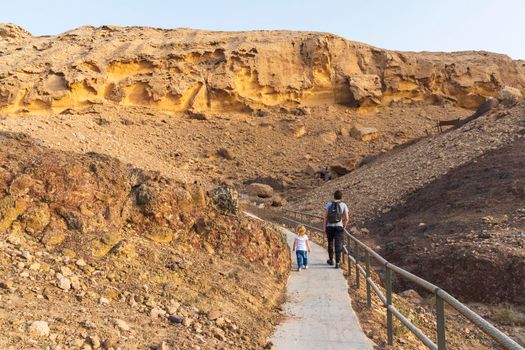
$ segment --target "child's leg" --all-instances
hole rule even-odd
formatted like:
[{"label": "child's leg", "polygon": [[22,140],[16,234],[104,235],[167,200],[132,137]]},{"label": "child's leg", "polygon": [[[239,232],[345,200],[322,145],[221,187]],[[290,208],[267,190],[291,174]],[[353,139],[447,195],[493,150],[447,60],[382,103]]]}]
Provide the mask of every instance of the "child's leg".
[{"label": "child's leg", "polygon": [[308,266],[308,252],[306,251],[304,251],[303,262],[304,266]]},{"label": "child's leg", "polygon": [[302,268],[303,264],[303,258],[302,251],[297,250],[296,253],[297,259],[298,269]]}]

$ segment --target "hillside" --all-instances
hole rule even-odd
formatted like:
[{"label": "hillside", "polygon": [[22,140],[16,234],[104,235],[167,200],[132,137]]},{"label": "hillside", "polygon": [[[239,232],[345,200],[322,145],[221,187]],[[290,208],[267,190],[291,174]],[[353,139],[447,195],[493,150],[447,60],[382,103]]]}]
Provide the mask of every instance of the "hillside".
[{"label": "hillside", "polygon": [[[336,170],[338,175],[348,173],[365,158],[387,152],[396,146],[432,133],[437,120],[460,118],[466,116],[489,96],[494,96],[505,85],[525,90],[524,62],[512,60],[506,56],[483,52],[435,53],[395,52],[376,48],[324,33],[279,31],[215,32],[186,29],[166,30],[137,27],[82,27],[56,36],[35,37],[16,25],[3,24],[0,31],[0,126],[2,130],[27,133],[55,149],[102,153],[182,182],[203,182],[207,187],[226,182],[242,188],[249,182],[266,182],[284,196],[294,196],[302,191],[320,185],[313,173],[326,166]],[[376,129],[373,135],[366,143],[351,133],[353,126]]]},{"label": "hillside", "polygon": [[198,112],[235,112],[338,104],[353,107],[385,106],[398,101],[418,101],[430,104],[451,101],[459,107],[474,108],[505,85],[525,90],[525,62],[512,60],[507,56],[483,52],[429,53],[396,52],[376,48],[325,33],[280,31],[216,32],[187,29],[165,30],[140,27],[81,27],[53,37],[35,37],[16,25],[5,24],[0,28],[2,61],[0,68],[0,114],[57,113],[69,108],[77,110],[96,105],[147,106],[159,111],[171,113],[192,110]]},{"label": "hillside", "polygon": [[1,133],[0,139],[0,259],[0,348],[14,349],[64,345],[75,348],[86,346],[127,349],[156,347],[213,349],[262,348],[278,317],[277,311],[290,267],[288,249],[281,235],[271,227],[216,210],[200,186],[178,184],[155,173],[132,168],[104,155],[53,151],[24,135]]},{"label": "hillside", "polygon": [[[317,214],[336,189],[343,190],[357,234],[397,264],[435,282],[467,302],[480,302],[475,309],[524,343],[525,309],[505,319],[491,303],[507,302],[511,310],[521,310],[524,269],[522,265],[525,111],[525,62],[489,52],[395,52],[348,40],[328,33],[283,31],[222,32],[187,29],[160,29],[144,27],[85,26],[54,36],[35,36],[15,24],[0,24],[0,237],[0,305],[0,349],[65,346],[73,348],[262,349],[278,318],[290,265],[287,245],[273,227],[218,210],[213,204],[213,189],[226,184],[250,195],[248,201],[289,207]],[[451,346],[492,348],[492,342],[475,336],[463,343],[464,324],[452,316]],[[433,328],[432,303],[421,298],[421,308],[411,308],[408,298],[395,296],[428,331]],[[378,345],[383,312],[376,304],[375,316],[363,328]],[[436,127],[438,121],[467,118],[473,114],[478,118],[440,133]],[[416,339],[403,336],[396,340],[408,349],[419,349]],[[325,166],[333,177],[325,183],[318,175]],[[357,300],[357,310],[365,320],[370,312]],[[252,183],[265,190],[263,195],[250,193]],[[397,280],[397,292],[412,287]],[[449,278],[451,271],[463,283],[459,285]],[[485,114],[478,112],[494,102]]]},{"label": "hillside", "polygon": [[454,169],[494,149],[502,148],[516,140],[524,137],[525,119],[525,105],[521,103],[510,108],[500,105],[481,117],[458,128],[410,142],[372,159],[349,174],[329,182],[299,197],[291,206],[316,213],[322,212],[322,204],[331,199],[332,193],[337,189],[343,190],[356,225],[363,224],[383,214],[387,213],[394,207],[403,203],[409,195],[437,180]]},{"label": "hillside", "polygon": [[[525,138],[520,138],[510,144],[477,157],[410,195],[405,202],[374,221],[370,228],[385,243],[384,254],[422,277],[432,281],[468,301],[525,303],[522,292],[525,273],[523,261],[524,255],[523,239],[525,235]],[[451,279],[452,273],[459,283]]]}]

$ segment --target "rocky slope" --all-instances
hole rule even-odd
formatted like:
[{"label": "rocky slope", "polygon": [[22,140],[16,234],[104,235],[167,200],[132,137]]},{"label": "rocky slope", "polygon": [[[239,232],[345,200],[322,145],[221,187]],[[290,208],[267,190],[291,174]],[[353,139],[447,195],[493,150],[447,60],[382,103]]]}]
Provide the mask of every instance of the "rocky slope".
[{"label": "rocky slope", "polygon": [[24,135],[1,133],[0,140],[0,272],[0,343],[1,349],[38,348],[54,349],[75,348],[116,348],[129,349],[155,347],[162,348],[214,349],[261,348],[271,330],[290,266],[287,246],[281,235],[268,226],[232,215],[222,214],[215,209],[199,185],[184,185],[126,165],[106,156],[95,154],[79,154],[51,150]]},{"label": "rocky slope", "polygon": [[525,129],[525,104],[521,103],[510,108],[500,105],[478,119],[466,124],[459,128],[410,142],[372,159],[354,171],[303,195],[294,202],[294,207],[316,213],[322,212],[322,204],[331,199],[333,192],[337,189],[343,190],[354,220],[358,226],[388,212],[394,207],[404,202],[410,194],[428,185],[455,169],[492,150],[504,147],[516,140],[524,137]]},{"label": "rocky slope", "polygon": [[385,242],[384,254],[422,277],[435,282],[452,293],[470,301],[487,302],[504,302],[525,303],[523,296],[525,270],[524,260],[525,216],[525,140],[521,138],[507,146],[487,153],[457,168],[409,196],[406,202],[374,221],[370,230],[381,236],[381,240]]},{"label": "rocky slope", "polygon": [[525,62],[512,60],[506,56],[484,52],[418,53],[388,51],[323,33],[276,31],[260,31],[232,33],[203,31],[187,29],[165,30],[135,27],[82,27],[53,37],[33,37],[26,31],[14,25],[1,25],[0,33],[0,114],[55,113],[71,108],[78,110],[94,105],[145,106],[169,113],[189,110],[205,112],[228,112],[286,108],[299,111],[306,106],[330,105],[339,104],[361,108],[389,104],[399,101],[433,103],[449,101],[460,107],[474,108],[505,85],[525,90]]},{"label": "rocky slope", "polygon": [[[411,139],[425,136],[425,130],[433,130],[437,120],[455,118],[467,115],[468,111],[451,106],[395,107],[372,114],[360,114],[346,108],[329,106],[312,108],[308,115],[299,116],[288,113],[272,113],[262,117],[237,113],[230,113],[201,121],[190,117],[174,118],[145,107],[99,106],[83,111],[73,111],[50,118],[45,115],[0,117],[0,130],[26,133],[41,141],[48,147],[79,152],[95,152],[109,155],[122,161],[147,170],[160,171],[162,175],[185,182],[199,181],[208,183],[232,182],[241,188],[246,182],[261,181],[271,184],[276,192],[289,194],[297,189],[317,187],[320,181],[313,172],[325,166],[335,167],[348,172],[366,156],[384,152]],[[377,128],[376,138],[367,142],[352,137],[349,132],[355,123]]]}]

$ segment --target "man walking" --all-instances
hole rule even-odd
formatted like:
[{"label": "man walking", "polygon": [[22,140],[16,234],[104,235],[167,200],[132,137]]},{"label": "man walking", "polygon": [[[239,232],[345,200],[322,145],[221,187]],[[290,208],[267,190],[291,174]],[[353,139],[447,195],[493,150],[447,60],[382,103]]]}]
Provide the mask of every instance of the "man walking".
[{"label": "man walking", "polygon": [[327,236],[329,258],[327,262],[330,265],[334,265],[334,242],[335,244],[335,268],[340,268],[340,263],[341,255],[343,248],[344,231],[349,221],[349,217],[348,208],[346,204],[342,202],[342,192],[338,190],[334,194],[334,200],[325,205],[325,217],[324,222],[325,232]]}]

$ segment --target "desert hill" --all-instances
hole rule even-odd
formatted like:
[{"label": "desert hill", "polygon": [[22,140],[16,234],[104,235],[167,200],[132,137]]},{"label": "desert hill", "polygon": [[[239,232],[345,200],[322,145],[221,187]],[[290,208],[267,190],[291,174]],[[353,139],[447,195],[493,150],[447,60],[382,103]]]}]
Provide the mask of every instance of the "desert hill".
[{"label": "desert hill", "polygon": [[[502,104],[476,119],[446,132],[412,141],[376,157],[350,173],[303,194],[289,204],[292,208],[318,214],[322,213],[322,205],[331,199],[331,194],[337,189],[342,189],[350,209],[354,234],[371,245],[391,262],[448,290],[521,343],[525,345],[523,283],[523,252],[525,197],[524,168],[525,106],[523,102],[508,105]],[[400,279],[395,282],[398,292],[417,287]],[[423,301],[426,294],[422,291],[423,299],[412,291],[417,296],[406,298],[431,308],[432,300]],[[465,343],[457,348],[471,348]],[[470,335],[467,339],[476,339],[476,335]],[[382,268],[376,270],[381,277]]]},{"label": "desert hill", "polygon": [[[266,182],[287,196],[303,189],[319,186],[314,173],[325,166],[335,169],[338,176],[347,173],[368,156],[384,153],[396,146],[434,132],[436,120],[465,117],[489,96],[494,96],[504,85],[524,89],[524,63],[501,55],[483,52],[438,53],[414,53],[383,50],[324,33],[276,31],[262,31],[231,33],[184,29],[168,30],[134,27],[83,27],[52,37],[35,37],[20,27],[8,24],[1,27],[0,48],[2,59],[0,65],[0,123],[2,130],[28,133],[53,148],[107,154],[138,167],[155,171],[182,182],[231,183],[241,187],[250,182]],[[366,142],[351,136],[351,128],[356,125],[375,128],[374,137]]]},{"label": "desert hill", "polygon": [[[370,231],[380,236],[385,243],[385,255],[400,262],[416,274],[434,282],[469,301],[525,303],[522,291],[525,272],[523,263],[525,228],[525,139],[522,137],[501,148],[491,150],[452,170],[409,196],[404,203],[374,221]],[[462,283],[454,283],[446,274],[453,273]]]},{"label": "desert hill", "polygon": [[1,114],[56,113],[71,108],[76,110],[95,105],[148,106],[158,111],[171,113],[190,110],[198,112],[229,112],[287,108],[291,110],[311,106],[338,104],[353,107],[385,106],[397,101],[419,101],[430,104],[450,101],[459,107],[474,108],[505,85],[525,90],[525,63],[505,56],[486,52],[418,53],[387,51],[324,33],[279,31],[217,32],[186,29],[166,30],[138,27],[82,27],[52,37],[34,37],[18,26],[9,24],[1,26],[0,109]]},{"label": "desert hill", "polygon": [[[0,340],[1,348],[29,347],[44,320],[51,331],[47,338],[54,344],[88,348],[98,342],[107,348],[130,346],[203,349],[262,348],[275,320],[290,264],[285,244],[272,227],[219,211],[212,203],[212,190],[223,183],[245,192],[249,183],[261,183],[271,195],[253,199],[317,213],[336,188],[344,190],[358,235],[400,265],[434,281],[468,301],[522,303],[519,282],[508,268],[521,259],[521,173],[525,110],[519,96],[525,89],[525,62],[489,52],[421,53],[384,50],[326,33],[281,31],[221,32],[186,29],[167,30],[141,27],[85,26],[54,36],[35,36],[14,24],[1,24],[0,35],[0,236],[0,302],[0,328],[7,336]],[[489,275],[495,298],[486,299],[483,288],[454,290],[439,267],[443,260],[479,267],[480,274],[457,273],[466,283]],[[465,118],[495,95],[502,102],[475,120],[438,134],[437,121]],[[325,183],[319,177],[319,169],[329,167],[333,178]],[[511,288],[495,285],[495,275],[503,275]],[[463,328],[455,326],[456,342],[461,344]],[[482,264],[495,262],[498,256],[505,255],[491,270]],[[501,91],[515,95],[510,104]]]},{"label": "desert hill", "polygon": [[50,347],[124,349],[141,348],[230,349],[263,347],[275,320],[290,266],[287,246],[281,235],[270,226],[216,210],[200,186],[178,184],[155,173],[132,168],[104,155],[75,153],[51,150],[25,135],[1,133],[0,138],[0,288],[0,348],[10,349]]},{"label": "desert hill", "polygon": [[294,202],[297,208],[317,213],[322,210],[322,206],[336,189],[341,189],[346,192],[355,223],[362,224],[390,211],[393,207],[403,203],[410,194],[441,178],[452,170],[481,156],[492,150],[501,148],[523,137],[525,121],[524,105],[522,103],[511,107],[500,105],[481,117],[458,128],[409,142],[374,158],[349,174],[329,182],[301,196]]}]

